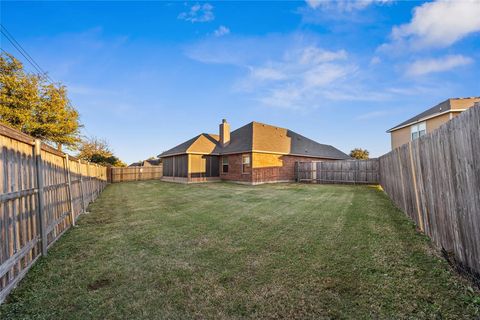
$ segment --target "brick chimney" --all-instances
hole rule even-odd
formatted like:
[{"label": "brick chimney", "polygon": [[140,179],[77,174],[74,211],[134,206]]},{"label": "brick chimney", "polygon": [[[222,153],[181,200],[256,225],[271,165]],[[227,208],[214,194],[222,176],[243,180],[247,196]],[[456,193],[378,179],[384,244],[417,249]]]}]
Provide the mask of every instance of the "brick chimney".
[{"label": "brick chimney", "polygon": [[219,130],[220,142],[222,146],[223,147],[229,144],[230,140],[230,125],[228,124],[226,119],[222,119],[222,123],[219,126]]}]

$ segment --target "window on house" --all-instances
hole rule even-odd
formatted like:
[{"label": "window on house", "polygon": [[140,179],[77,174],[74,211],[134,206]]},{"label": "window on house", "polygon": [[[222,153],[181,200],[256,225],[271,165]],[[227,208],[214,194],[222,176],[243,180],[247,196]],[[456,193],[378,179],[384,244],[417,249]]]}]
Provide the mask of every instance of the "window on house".
[{"label": "window on house", "polygon": [[228,157],[224,156],[223,158],[222,156],[222,171],[223,173],[227,173],[228,171]]},{"label": "window on house", "polygon": [[423,122],[411,126],[411,139],[412,141],[426,134],[426,124],[427,123]]},{"label": "window on house", "polygon": [[242,173],[250,173],[251,171],[251,162],[250,155],[248,154],[246,155],[242,155]]}]

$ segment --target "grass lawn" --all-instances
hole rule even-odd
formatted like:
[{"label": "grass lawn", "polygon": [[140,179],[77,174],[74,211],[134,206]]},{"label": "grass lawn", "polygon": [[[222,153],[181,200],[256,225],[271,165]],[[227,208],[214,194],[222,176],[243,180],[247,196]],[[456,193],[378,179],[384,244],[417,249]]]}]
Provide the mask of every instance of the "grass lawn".
[{"label": "grass lawn", "polygon": [[82,216],[77,227],[69,231],[49,252],[48,257],[40,260],[0,309],[0,319],[93,319],[284,318],[356,318],[470,319],[480,316],[480,295],[450,271],[447,263],[434,254],[426,237],[416,233],[415,228],[381,191],[367,186],[309,185],[286,184],[247,186],[222,183],[187,185],[151,181],[110,185],[90,208],[90,214]]}]

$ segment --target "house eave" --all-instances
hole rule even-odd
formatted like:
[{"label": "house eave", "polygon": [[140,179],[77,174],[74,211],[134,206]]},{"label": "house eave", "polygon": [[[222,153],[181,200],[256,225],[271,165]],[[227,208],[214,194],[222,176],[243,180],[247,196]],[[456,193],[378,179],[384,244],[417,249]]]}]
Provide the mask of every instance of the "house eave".
[{"label": "house eave", "polygon": [[159,158],[172,157],[170,156],[186,155],[190,154],[197,155],[220,155],[219,153],[215,153],[201,152],[182,152],[178,153],[175,153],[163,155],[164,154],[158,155]]},{"label": "house eave", "polygon": [[440,116],[444,114],[459,112],[462,112],[468,109],[450,109],[443,112],[437,113],[433,115],[428,116],[408,123],[401,126],[398,126],[390,129],[385,132],[390,133],[392,132],[403,128],[408,127],[414,124],[421,122]]},{"label": "house eave", "polygon": [[277,152],[273,151],[257,150],[252,149],[252,150],[237,151],[224,153],[220,152],[221,153],[212,153],[190,152],[186,152],[171,154],[164,155],[160,155],[157,157],[162,158],[174,156],[190,154],[205,155],[217,155],[215,156],[230,155],[248,153],[261,153],[270,154],[283,155],[294,156],[314,158],[318,158],[336,160],[342,160],[349,159],[349,157],[344,158],[338,157],[331,157],[319,155],[311,155],[291,153]]}]

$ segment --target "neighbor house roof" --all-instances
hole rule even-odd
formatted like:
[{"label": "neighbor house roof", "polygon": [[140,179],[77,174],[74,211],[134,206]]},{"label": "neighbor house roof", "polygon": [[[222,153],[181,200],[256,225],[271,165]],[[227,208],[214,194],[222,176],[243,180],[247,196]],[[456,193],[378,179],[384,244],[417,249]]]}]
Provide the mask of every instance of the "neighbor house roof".
[{"label": "neighbor house roof", "polygon": [[219,136],[210,134],[201,134],[159,155],[162,157],[185,153],[218,154],[216,155],[249,152],[260,152],[306,156],[336,159],[350,159],[348,155],[330,145],[321,144],[292,131],[287,129],[256,122],[252,122],[231,132],[230,137],[230,142],[227,146],[222,146],[219,141]]},{"label": "neighbor house roof", "polygon": [[147,159],[143,161],[143,166],[157,166],[161,164],[162,162],[162,160],[158,158],[154,158],[156,159]]},{"label": "neighbor house roof", "polygon": [[158,158],[154,158],[156,159],[148,159],[130,164],[129,167],[138,166],[159,166],[162,162],[162,160]]},{"label": "neighbor house roof", "polygon": [[425,111],[403,122],[386,131],[391,132],[402,128],[421,121],[449,112],[460,112],[464,110],[469,107],[473,106],[475,102],[480,102],[480,97],[470,97],[468,98],[454,98],[448,99]]}]

